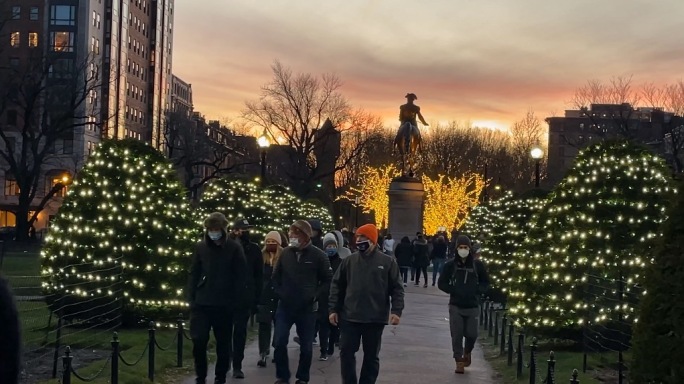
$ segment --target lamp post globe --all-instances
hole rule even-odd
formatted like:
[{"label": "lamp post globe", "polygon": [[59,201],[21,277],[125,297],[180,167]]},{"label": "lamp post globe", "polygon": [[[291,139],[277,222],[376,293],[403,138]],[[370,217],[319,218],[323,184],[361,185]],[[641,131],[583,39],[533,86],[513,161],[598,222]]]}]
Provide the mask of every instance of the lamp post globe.
[{"label": "lamp post globe", "polygon": [[531,157],[535,160],[535,188],[539,188],[540,186],[540,161],[544,155],[544,150],[539,147],[535,147],[531,149],[530,153]]},{"label": "lamp post globe", "polygon": [[261,184],[265,183],[266,177],[266,151],[270,145],[270,141],[267,134],[265,129],[261,136],[257,137],[257,143],[261,150]]}]

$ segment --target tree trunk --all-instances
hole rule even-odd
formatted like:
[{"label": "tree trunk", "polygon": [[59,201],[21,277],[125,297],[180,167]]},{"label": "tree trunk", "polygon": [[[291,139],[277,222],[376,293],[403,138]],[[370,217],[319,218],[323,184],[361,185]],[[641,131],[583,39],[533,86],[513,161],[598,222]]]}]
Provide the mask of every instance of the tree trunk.
[{"label": "tree trunk", "polygon": [[28,191],[26,192],[22,191],[19,197],[19,201],[15,212],[16,220],[16,224],[15,228],[16,232],[16,236],[15,240],[21,242],[29,240],[29,219],[30,201],[28,198]]}]

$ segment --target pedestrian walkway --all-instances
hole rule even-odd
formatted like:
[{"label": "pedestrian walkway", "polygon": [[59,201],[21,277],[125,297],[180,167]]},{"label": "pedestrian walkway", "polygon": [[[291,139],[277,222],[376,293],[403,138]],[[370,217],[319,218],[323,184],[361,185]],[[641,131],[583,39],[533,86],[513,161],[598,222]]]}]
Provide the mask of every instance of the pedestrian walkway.
[{"label": "pedestrian walkway", "polygon": [[[455,363],[452,357],[448,317],[448,296],[433,287],[424,288],[411,285],[406,290],[406,308],[402,317],[402,322],[398,327],[387,326],[384,333],[380,358],[381,369],[377,384],[445,383],[476,384],[494,384],[491,366],[484,360],[482,347],[478,344],[473,352],[473,362],[464,375],[454,374]],[[246,377],[243,381],[230,378],[228,382],[251,384],[269,384],[275,382],[275,366],[269,362],[268,368],[257,368],[258,352],[256,343],[251,343],[245,352],[244,372]],[[333,384],[340,383],[339,351],[335,350],[335,356],[324,362],[318,361],[319,349],[314,345],[314,359],[311,370],[311,384]],[[298,345],[293,342],[289,346],[290,366],[295,372],[299,354]],[[360,369],[363,355],[360,350],[356,357]],[[189,378],[182,384],[194,384],[194,380]],[[210,370],[210,376],[213,372],[213,366]]]}]

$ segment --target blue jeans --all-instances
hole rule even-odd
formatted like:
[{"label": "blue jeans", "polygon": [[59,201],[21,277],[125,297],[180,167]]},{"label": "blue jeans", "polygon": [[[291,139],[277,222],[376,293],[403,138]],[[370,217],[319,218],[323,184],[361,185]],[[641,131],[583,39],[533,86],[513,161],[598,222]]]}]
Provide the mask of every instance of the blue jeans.
[{"label": "blue jeans", "polygon": [[296,329],[300,344],[300,355],[296,378],[303,381],[308,382],[310,378],[310,368],[312,363],[313,349],[313,342],[315,331],[316,313],[312,312],[292,313],[279,306],[275,315],[275,334],[274,341],[275,347],[274,356],[276,367],[276,378],[289,382],[291,375],[289,367],[289,363],[287,347],[292,326],[296,324]]},{"label": "blue jeans", "polygon": [[438,272],[441,275],[442,270],[446,261],[446,259],[439,258],[435,258],[434,260],[433,258],[433,266],[432,279],[433,285],[435,284],[437,277]]}]

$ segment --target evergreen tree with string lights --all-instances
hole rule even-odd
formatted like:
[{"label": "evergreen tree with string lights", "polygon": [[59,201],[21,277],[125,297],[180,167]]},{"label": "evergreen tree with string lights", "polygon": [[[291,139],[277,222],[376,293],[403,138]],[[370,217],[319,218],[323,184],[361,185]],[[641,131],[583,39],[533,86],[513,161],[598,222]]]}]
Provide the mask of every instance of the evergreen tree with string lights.
[{"label": "evergreen tree with string lights", "polygon": [[177,179],[173,167],[160,152],[136,139],[104,141],[90,157],[74,181],[51,227],[41,254],[42,262],[43,287],[52,309],[61,308],[58,315],[73,320],[105,322],[120,320],[126,323],[134,322],[142,318],[158,320],[176,316],[186,305],[183,291],[186,284],[195,227],[183,188]]},{"label": "evergreen tree with string lights", "polygon": [[[653,255],[653,260],[647,268],[644,281],[645,294],[640,305],[637,322],[634,333],[632,364],[630,368],[630,380],[639,383],[677,383],[684,382],[684,367],[681,363],[684,359],[684,325],[681,320],[684,316],[684,306],[678,299],[684,296],[684,224],[684,196],[679,192],[668,212],[668,219],[661,228],[662,236]],[[684,184],[680,182],[678,189],[681,191]]]},{"label": "evergreen tree with string lights", "polygon": [[511,315],[519,325],[558,332],[562,330],[571,331],[587,324],[603,324],[634,319],[634,302],[625,301],[616,307],[616,291],[621,280],[625,296],[633,297],[632,293],[643,280],[644,269],[650,263],[654,242],[658,236],[658,229],[665,216],[665,206],[673,190],[663,161],[647,149],[625,141],[606,141],[583,150],[578,156],[572,169],[555,190],[537,217],[523,245],[515,255],[513,277],[509,299],[512,304]]}]

